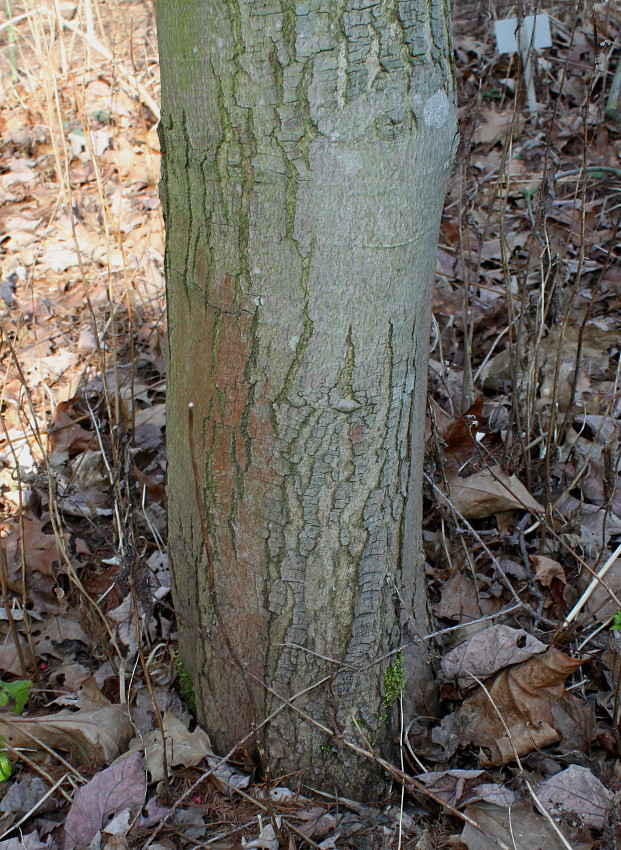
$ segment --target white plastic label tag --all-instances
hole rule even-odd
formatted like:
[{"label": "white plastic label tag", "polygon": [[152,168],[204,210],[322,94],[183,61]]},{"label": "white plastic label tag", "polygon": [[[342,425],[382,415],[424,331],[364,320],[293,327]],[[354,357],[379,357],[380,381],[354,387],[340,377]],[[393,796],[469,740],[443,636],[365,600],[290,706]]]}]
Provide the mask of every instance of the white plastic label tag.
[{"label": "white plastic label tag", "polygon": [[549,17],[547,13],[542,13],[525,17],[522,21],[521,33],[518,27],[518,17],[495,21],[495,31],[499,54],[528,50],[529,46],[538,49],[548,47],[552,45]]}]

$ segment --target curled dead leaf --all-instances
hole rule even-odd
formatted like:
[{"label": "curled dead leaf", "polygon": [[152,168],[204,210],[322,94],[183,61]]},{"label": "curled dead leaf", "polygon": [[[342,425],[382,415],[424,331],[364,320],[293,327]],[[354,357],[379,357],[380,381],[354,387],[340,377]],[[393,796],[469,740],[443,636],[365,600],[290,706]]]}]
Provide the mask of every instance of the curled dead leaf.
[{"label": "curled dead leaf", "polygon": [[85,699],[83,708],[75,712],[66,710],[53,714],[36,717],[12,717],[0,714],[0,734],[10,746],[16,749],[23,748],[30,753],[37,750],[45,751],[43,746],[70,754],[80,764],[106,763],[112,761],[125,749],[132,733],[132,728],[129,717],[123,707],[109,703],[100,694],[100,701]]},{"label": "curled dead leaf", "polygon": [[467,411],[458,417],[450,421],[442,430],[442,437],[446,445],[445,452],[448,462],[452,468],[457,468],[472,456],[476,443],[477,433],[483,419],[483,396],[478,396],[475,401]]},{"label": "curled dead leaf", "polygon": [[511,790],[490,782],[488,774],[483,770],[472,770],[455,769],[451,770],[427,772],[416,777],[426,788],[451,805],[458,808],[483,800],[503,806],[512,806],[515,801],[515,793]]},{"label": "curled dead leaf", "polygon": [[[59,541],[54,533],[46,533],[50,523],[50,515],[45,513],[37,520],[24,515],[22,522],[23,536],[16,522],[1,541],[5,554],[8,572],[8,587],[17,593],[23,593],[22,581],[23,577],[21,554],[23,548],[26,570],[26,590],[29,601],[34,604],[35,610],[56,613],[60,607],[54,591],[56,584],[56,575],[63,558],[59,551]],[[68,540],[68,535],[63,534],[63,541]]]},{"label": "curled dead leaf", "polygon": [[[491,111],[487,112],[482,117],[473,135],[473,141],[477,144],[488,146],[490,147],[503,140],[511,131],[514,126],[517,128],[521,126],[522,122],[521,116],[516,117],[514,109]],[[519,128],[515,130],[519,135]]]},{"label": "curled dead leaf", "polygon": [[481,518],[505,511],[516,510],[528,510],[537,514],[543,512],[543,508],[528,491],[515,475],[508,475],[497,466],[482,470],[465,478],[452,475],[448,477],[449,497],[453,505],[466,519]]},{"label": "curled dead leaf", "polygon": [[[515,807],[503,808],[486,803],[480,803],[467,809],[466,814],[484,830],[484,835],[467,822],[461,834],[461,840],[469,850],[499,850],[497,839],[515,850],[566,850],[569,845],[574,850],[587,850],[592,847],[592,843],[577,842],[562,825],[555,828],[548,819],[534,811],[530,800],[522,800]],[[564,835],[565,843],[558,834],[557,829]]]},{"label": "curled dead leaf", "polygon": [[582,824],[599,829],[604,827],[607,814],[614,800],[614,794],[587,768],[576,765],[572,765],[566,769],[543,781],[536,790],[540,803],[557,816],[570,814],[576,816]]},{"label": "curled dead leaf", "polygon": [[62,401],[57,404],[49,434],[49,441],[52,452],[50,460],[53,466],[62,463],[70,457],[74,457],[97,443],[93,432],[83,427],[81,423],[88,423],[89,419],[82,409],[81,402],[76,396],[66,401]]},{"label": "curled dead leaf", "polygon": [[516,629],[503,625],[495,625],[476,634],[449,652],[442,660],[439,681],[453,683],[462,690],[470,690],[478,685],[473,676],[484,680],[499,670],[510,665],[520,663],[534,655],[542,653],[546,650],[546,645],[521,629]]},{"label": "curled dead leaf", "polygon": [[[166,762],[169,773],[173,766],[182,765],[186,767],[192,767],[200,763],[205,757],[213,754],[209,737],[199,726],[191,733],[182,722],[171,714],[165,711],[162,716],[164,736],[166,743]],[[145,756],[145,767],[150,775],[150,781],[157,782],[163,779],[165,775],[163,755],[164,749],[161,732],[157,729],[149,732],[142,737],[134,738],[130,745],[130,751],[143,751]]]},{"label": "curled dead leaf", "polygon": [[535,569],[535,579],[545,586],[550,587],[554,578],[559,579],[564,585],[567,581],[563,567],[559,562],[548,557],[539,555],[530,556],[531,563]]},{"label": "curled dead leaf", "polygon": [[109,816],[133,806],[141,806],[144,800],[146,786],[142,754],[134,753],[130,757],[99,772],[83,787],[76,792],[72,805],[65,822],[64,850],[72,850],[77,846],[88,846],[94,837],[106,826]]},{"label": "curled dead leaf", "polygon": [[479,591],[472,580],[459,572],[443,583],[441,594],[441,600],[432,606],[435,616],[464,623],[471,621],[495,612],[500,608],[499,599],[490,597]]},{"label": "curled dead leaf", "polygon": [[481,759],[482,764],[501,765],[532,751],[558,742],[562,736],[555,722],[555,705],[558,700],[567,703],[580,701],[565,692],[564,680],[583,663],[583,659],[570,658],[551,646],[545,653],[501,672],[486,689],[480,688],[465,700],[458,713],[461,724],[461,745],[475,744],[488,750],[490,755]]}]

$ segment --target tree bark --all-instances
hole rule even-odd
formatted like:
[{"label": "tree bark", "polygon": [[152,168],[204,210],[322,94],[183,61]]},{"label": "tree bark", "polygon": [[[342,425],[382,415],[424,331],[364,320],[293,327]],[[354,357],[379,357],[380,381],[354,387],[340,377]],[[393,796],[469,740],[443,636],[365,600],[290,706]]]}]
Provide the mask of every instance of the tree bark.
[{"label": "tree bark", "polygon": [[[261,730],[273,772],[304,771],[304,780],[349,794],[375,779],[374,769],[343,746],[343,738],[384,746],[394,733],[396,707],[386,705],[385,674],[395,658],[385,656],[406,643],[404,712],[420,710],[429,694],[431,672],[425,643],[417,640],[428,628],[420,538],[422,469],[431,289],[440,216],[456,141],[456,113],[447,0],[156,0],[162,83],[162,196],[167,232],[166,265],[170,358],[168,384],[169,542],[183,658],[194,679],[199,716],[222,753],[286,700],[337,733],[333,738],[288,707]],[[214,617],[190,458],[187,407],[194,402],[200,480],[215,568],[215,591],[223,622]],[[330,674],[330,683],[295,696]],[[226,643],[244,664],[241,672]]]}]

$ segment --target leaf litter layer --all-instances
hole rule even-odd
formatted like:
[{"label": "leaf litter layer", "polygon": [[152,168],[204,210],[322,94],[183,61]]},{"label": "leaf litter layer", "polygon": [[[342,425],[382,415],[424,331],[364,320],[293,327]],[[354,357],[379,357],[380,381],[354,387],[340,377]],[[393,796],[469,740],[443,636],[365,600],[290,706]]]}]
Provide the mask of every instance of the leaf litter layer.
[{"label": "leaf litter layer", "polygon": [[401,765],[384,763],[388,775],[408,793],[387,794],[384,808],[320,795],[291,781],[265,790],[242,760],[224,764],[192,717],[190,682],[178,658],[165,545],[165,333],[162,226],[158,198],[158,63],[152,8],[148,3],[26,2],[10,5],[1,33],[0,171],[2,371],[0,621],[0,779],[0,850],[22,848],[235,846],[277,848],[284,835],[290,846],[353,847],[615,847],[618,839],[621,586],[619,456],[619,245],[620,131],[609,99],[615,76],[621,15],[617,4],[539,4],[550,15],[554,45],[533,59],[538,112],[529,112],[519,57],[496,52],[491,19],[517,13],[510,3],[465,2],[453,8],[462,141],[445,208],[437,260],[427,433],[425,545],[441,703],[404,729]]}]

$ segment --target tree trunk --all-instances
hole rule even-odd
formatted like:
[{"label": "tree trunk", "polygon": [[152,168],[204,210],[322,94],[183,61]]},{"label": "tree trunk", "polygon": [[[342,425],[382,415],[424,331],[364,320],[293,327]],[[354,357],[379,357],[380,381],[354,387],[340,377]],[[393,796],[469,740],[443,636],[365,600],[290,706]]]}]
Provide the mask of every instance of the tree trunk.
[{"label": "tree trunk", "polygon": [[[168,385],[169,541],[183,658],[194,679],[199,716],[220,753],[227,751],[269,713],[328,675],[331,682],[295,697],[296,707],[338,734],[332,737],[287,706],[261,732],[274,773],[304,770],[304,780],[346,793],[368,786],[376,769],[344,748],[343,739],[383,746],[394,735],[395,711],[385,681],[396,656],[385,657],[404,643],[406,715],[424,706],[431,676],[425,644],[415,639],[428,630],[420,538],[422,470],[431,289],[440,216],[457,134],[447,0],[156,0],[162,86],[163,203],[167,230],[166,268],[170,356]],[[215,568],[215,595],[222,618],[214,616],[189,449],[188,405],[193,402],[199,474]]]}]

